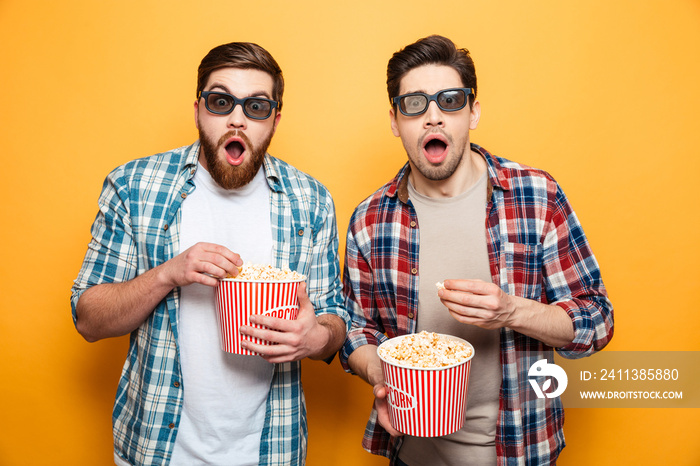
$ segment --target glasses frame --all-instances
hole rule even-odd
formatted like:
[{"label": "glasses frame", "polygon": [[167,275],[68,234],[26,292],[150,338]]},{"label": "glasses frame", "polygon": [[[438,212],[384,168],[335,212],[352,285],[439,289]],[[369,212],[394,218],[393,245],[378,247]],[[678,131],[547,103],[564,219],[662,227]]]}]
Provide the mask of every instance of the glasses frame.
[{"label": "glasses frame", "polygon": [[[440,110],[447,112],[453,112],[461,110],[468,104],[470,95],[473,95],[473,88],[450,88],[441,90],[431,95],[420,92],[410,93],[397,96],[391,99],[392,104],[396,106],[403,115],[408,116],[417,116],[426,112],[431,102],[434,101]],[[463,91],[465,94],[465,101],[463,105],[458,108],[450,109],[443,108],[438,101],[438,96],[445,92],[449,92],[451,91]],[[425,107],[421,112],[415,113],[407,113],[402,107],[400,103],[401,99],[412,96],[422,96],[427,99],[427,103]]]},{"label": "glasses frame", "polygon": [[[233,95],[225,92],[217,91],[200,91],[198,97],[198,98],[204,98],[205,106],[209,112],[218,115],[227,115],[233,112],[237,104],[241,106],[246,117],[256,120],[267,120],[272,114],[274,109],[278,107],[279,103],[277,101],[261,97],[257,97],[253,96],[240,99]],[[208,96],[213,94],[225,96],[231,98],[233,101],[233,105],[230,110],[226,112],[214,111],[209,107]],[[270,103],[270,112],[264,117],[257,117],[248,113],[245,104],[249,100],[255,100],[264,101]]]}]

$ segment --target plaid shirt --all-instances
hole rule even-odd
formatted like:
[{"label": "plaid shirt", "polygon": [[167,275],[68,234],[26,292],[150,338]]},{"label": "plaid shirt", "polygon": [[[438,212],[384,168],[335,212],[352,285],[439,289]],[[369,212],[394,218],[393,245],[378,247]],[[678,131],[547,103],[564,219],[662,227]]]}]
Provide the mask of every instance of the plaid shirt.
[{"label": "plaid shirt", "polygon": [[[509,294],[560,306],[567,312],[573,322],[575,337],[572,343],[556,350],[564,358],[578,358],[587,356],[603,348],[613,336],[613,312],[596,262],[580,224],[561,188],[547,173],[494,156],[473,143],[471,148],[482,155],[487,162],[489,179],[486,232],[492,281]],[[344,278],[346,305],[352,316],[352,326],[340,356],[344,368],[351,373],[346,359],[358,347],[368,344],[377,345],[389,338],[415,332],[418,311],[419,269],[419,233],[416,214],[408,198],[407,187],[409,167],[407,163],[396,177],[359,205],[351,218],[347,239]],[[502,381],[496,439],[499,465],[533,465],[553,464],[564,446],[563,425],[563,409],[559,398],[537,399],[527,381],[529,367],[539,359],[553,360],[553,349],[539,341],[504,327],[501,332]],[[392,438],[376,422],[376,411],[372,411],[362,446],[370,452],[395,458],[401,443],[400,439]]]},{"label": "plaid shirt", "polygon": [[[74,321],[77,301],[85,290],[97,284],[126,281],[174,257],[179,251],[179,228],[182,203],[195,188],[192,180],[196,169],[200,145],[196,144],[134,161],[116,169],[107,177],[99,201],[100,210],[92,227],[92,238],[82,268],[73,286],[71,303]],[[131,334],[128,354],[118,386],[113,415],[115,454],[133,464],[144,465],[167,464],[171,456],[182,410],[183,390],[187,382],[182,380],[178,347],[178,310],[180,294],[176,287],[156,308],[147,320]],[[342,290],[337,252],[338,242],[334,205],[329,193],[318,181],[275,158],[265,155],[264,168],[271,191],[270,198],[275,267],[287,266],[308,276],[308,293],[317,315],[332,314],[341,316],[349,327],[349,317],[343,306]],[[276,364],[267,403],[265,422],[261,438],[260,465],[305,464],[307,425],[299,362]]]}]

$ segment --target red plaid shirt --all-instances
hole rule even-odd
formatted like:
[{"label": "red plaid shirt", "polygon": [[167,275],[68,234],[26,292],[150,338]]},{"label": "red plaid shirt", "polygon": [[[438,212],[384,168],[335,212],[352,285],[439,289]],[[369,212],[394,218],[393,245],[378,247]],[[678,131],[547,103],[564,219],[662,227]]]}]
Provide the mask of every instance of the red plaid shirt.
[{"label": "red plaid shirt", "polygon": [[[581,358],[601,350],[613,336],[613,312],[599,269],[581,226],[564,193],[554,179],[545,172],[493,156],[474,143],[471,148],[482,155],[487,162],[489,183],[486,230],[492,281],[509,294],[560,306],[567,312],[573,322],[575,337],[572,343],[555,351],[564,358]],[[352,326],[340,356],[344,368],[351,373],[346,359],[358,347],[368,344],[377,345],[389,338],[415,332],[418,311],[419,267],[419,233],[416,213],[408,199],[407,186],[409,166],[405,165],[393,180],[378,190],[356,208],[349,225],[346,247],[344,282],[346,305],[352,315]],[[564,412],[559,398],[536,398],[528,381],[528,369],[541,358],[553,362],[554,349],[537,340],[503,327],[501,334],[502,381],[496,439],[496,445],[499,465],[533,465],[554,464],[564,444],[563,426]],[[376,422],[376,412],[372,411],[363,442],[364,448],[373,453],[395,458],[401,443],[400,439],[392,438]]]}]

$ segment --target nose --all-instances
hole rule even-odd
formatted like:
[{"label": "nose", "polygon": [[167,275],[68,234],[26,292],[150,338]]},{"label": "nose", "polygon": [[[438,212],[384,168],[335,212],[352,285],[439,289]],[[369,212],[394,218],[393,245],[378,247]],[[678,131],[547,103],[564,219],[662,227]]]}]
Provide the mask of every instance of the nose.
[{"label": "nose", "polygon": [[442,111],[437,105],[437,103],[433,101],[434,102],[429,102],[428,108],[426,110],[424,114],[424,127],[444,126],[444,115]]},{"label": "nose", "polygon": [[227,126],[231,128],[241,129],[245,129],[247,124],[247,118],[243,111],[243,106],[239,104],[236,104],[231,112],[228,116]]}]

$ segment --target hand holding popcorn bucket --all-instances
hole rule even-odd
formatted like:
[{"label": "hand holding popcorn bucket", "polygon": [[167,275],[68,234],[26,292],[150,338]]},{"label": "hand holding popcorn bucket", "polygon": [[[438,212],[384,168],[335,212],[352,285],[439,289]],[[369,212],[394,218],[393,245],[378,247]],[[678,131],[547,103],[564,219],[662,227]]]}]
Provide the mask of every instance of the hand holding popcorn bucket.
[{"label": "hand holding popcorn bucket", "polygon": [[299,308],[297,293],[299,283],[305,281],[305,277],[297,272],[277,269],[269,266],[261,266],[246,264],[241,268],[241,272],[237,277],[221,279],[218,284],[215,291],[217,318],[219,324],[222,350],[233,354],[250,355],[258,354],[240,346],[243,340],[258,344],[269,345],[269,342],[251,337],[242,335],[239,330],[242,325],[258,328],[264,327],[250,323],[249,316],[255,314],[266,315],[283,319],[296,320]]},{"label": "hand holding popcorn bucket", "polygon": [[405,434],[420,437],[435,437],[447,435],[461,429],[464,423],[468,382],[471,360],[474,355],[474,348],[466,341],[453,336],[426,332],[397,337],[384,342],[378,347],[387,393],[390,420],[393,428]]}]

